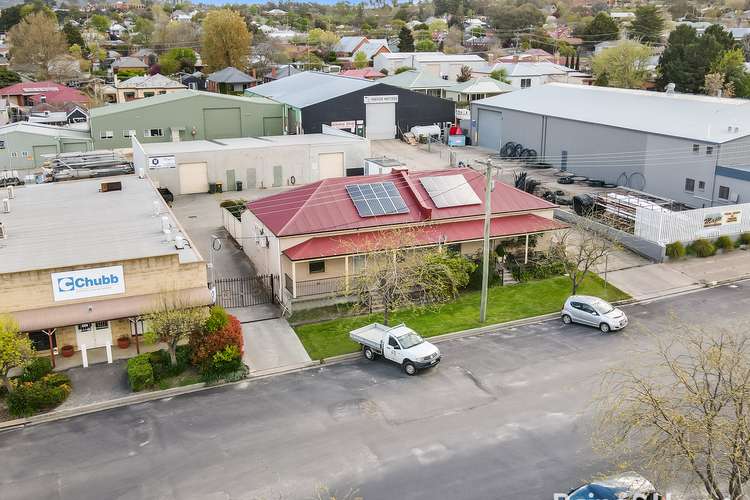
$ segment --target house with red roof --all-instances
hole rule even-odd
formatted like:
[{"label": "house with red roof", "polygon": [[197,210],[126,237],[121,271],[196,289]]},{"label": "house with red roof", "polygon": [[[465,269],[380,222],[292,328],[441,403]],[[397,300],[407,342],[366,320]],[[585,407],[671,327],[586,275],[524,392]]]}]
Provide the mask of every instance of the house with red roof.
[{"label": "house with red roof", "polygon": [[386,75],[378,71],[376,71],[372,68],[365,68],[361,69],[351,69],[342,71],[338,74],[341,76],[360,78],[371,80],[375,80],[377,79],[384,78]]},{"label": "house with red roof", "polygon": [[28,111],[30,107],[45,103],[56,105],[63,105],[67,103],[72,103],[86,107],[90,104],[90,100],[87,95],[76,89],[50,81],[43,81],[41,82],[23,82],[11,85],[0,89],[0,99],[5,100],[10,108],[19,108],[24,112]]},{"label": "house with red roof", "polygon": [[[304,308],[305,304],[318,303],[335,295],[345,296],[349,283],[363,265],[368,253],[377,252],[398,231],[409,229],[412,237],[409,244],[416,247],[447,246],[466,255],[476,254],[482,247],[485,189],[484,173],[468,168],[418,171],[396,170],[383,175],[330,178],[249,202],[241,220],[244,249],[259,273],[278,276],[279,289],[275,291],[287,308]],[[552,233],[566,226],[552,219],[554,204],[498,181],[491,194],[491,235],[493,248],[503,239]]]}]

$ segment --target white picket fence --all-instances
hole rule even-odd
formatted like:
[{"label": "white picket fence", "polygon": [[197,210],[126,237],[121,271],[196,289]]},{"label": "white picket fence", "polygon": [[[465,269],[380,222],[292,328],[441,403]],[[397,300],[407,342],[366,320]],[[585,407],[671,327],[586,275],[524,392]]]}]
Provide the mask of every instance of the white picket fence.
[{"label": "white picket fence", "polygon": [[750,203],[744,204],[728,205],[717,207],[696,209],[677,212],[664,212],[641,208],[636,208],[635,235],[641,238],[661,244],[667,244],[678,241],[688,243],[702,238],[711,239],[724,235],[733,236],[746,232],[750,232]]},{"label": "white picket fence", "polygon": [[238,242],[239,242],[241,246],[243,241],[242,236],[242,225],[241,221],[236,218],[230,211],[225,208],[221,208],[222,212],[223,226],[232,237]]}]

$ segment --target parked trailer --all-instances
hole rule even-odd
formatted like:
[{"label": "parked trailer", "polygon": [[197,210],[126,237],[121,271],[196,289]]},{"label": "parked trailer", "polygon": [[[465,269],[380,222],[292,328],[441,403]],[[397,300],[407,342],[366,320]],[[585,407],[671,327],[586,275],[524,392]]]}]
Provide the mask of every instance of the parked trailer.
[{"label": "parked trailer", "polygon": [[434,345],[424,340],[415,332],[403,324],[392,327],[388,327],[378,323],[374,323],[350,332],[350,338],[362,346],[362,351],[365,358],[369,360],[374,360],[380,355],[389,360],[400,365],[407,375],[415,375],[418,370],[435,366],[441,361],[441,353]]}]

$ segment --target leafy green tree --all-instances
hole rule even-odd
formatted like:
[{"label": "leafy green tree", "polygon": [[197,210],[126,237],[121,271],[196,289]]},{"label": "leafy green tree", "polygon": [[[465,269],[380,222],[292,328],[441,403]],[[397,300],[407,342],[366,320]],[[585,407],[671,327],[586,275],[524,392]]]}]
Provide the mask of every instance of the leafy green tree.
[{"label": "leafy green tree", "polygon": [[750,76],[745,70],[745,61],[742,49],[737,48],[725,52],[712,64],[709,71],[712,73],[717,73],[723,75],[725,84],[730,84],[734,91],[734,94],[738,97],[746,97],[750,96]]},{"label": "leafy green tree", "polygon": [[111,23],[108,17],[100,14],[96,14],[91,17],[89,22],[93,28],[102,33],[107,32],[109,28]]},{"label": "leafy green tree", "polygon": [[145,45],[150,45],[152,35],[154,31],[154,22],[144,17],[140,16],[135,19],[134,28],[135,34],[132,39],[134,43]]},{"label": "leafy green tree", "polygon": [[631,28],[629,34],[630,38],[639,40],[643,43],[656,43],[660,42],[665,28],[665,23],[664,19],[661,15],[656,6],[652,5],[644,5],[638,7],[635,13],[635,17],[631,24]]},{"label": "leafy green tree", "polygon": [[0,88],[12,85],[21,82],[21,78],[19,74],[15,72],[9,70],[5,68],[0,68]]},{"label": "leafy green tree", "polygon": [[353,65],[358,69],[362,69],[368,66],[369,62],[365,53],[359,50],[355,55],[353,61]]},{"label": "leafy green tree", "polygon": [[413,70],[415,68],[404,66],[400,66],[402,67],[399,67],[394,70],[394,74],[396,75],[404,72]]},{"label": "leafy green tree", "polygon": [[144,339],[150,343],[162,342],[166,344],[172,366],[177,365],[176,350],[178,344],[189,339],[191,335],[202,328],[209,316],[208,311],[204,308],[193,308],[182,302],[176,295],[164,294],[159,299],[153,311],[146,316],[152,329],[144,334]]},{"label": "leafy green tree", "polygon": [[670,83],[674,83],[678,91],[690,93],[702,93],[705,81],[705,77],[710,71],[711,66],[721,58],[723,53],[734,48],[734,41],[730,33],[726,32],[721,26],[715,25],[708,28],[701,37],[691,26],[679,25],[669,36],[667,46],[659,60],[657,86],[663,88]]},{"label": "leafy green tree", "polygon": [[704,35],[708,35],[716,40],[721,46],[723,51],[734,49],[737,45],[731,32],[725,30],[723,26],[718,24],[713,24],[704,31]]},{"label": "leafy green tree", "polygon": [[243,70],[246,66],[252,38],[242,17],[236,12],[228,9],[210,10],[203,22],[203,39],[201,55],[204,62],[210,71],[215,71],[229,66],[233,66]]},{"label": "leafy green tree", "polygon": [[584,39],[589,43],[594,44],[602,41],[613,40],[617,40],[619,37],[619,28],[616,22],[605,12],[599,12],[585,28],[584,33]]},{"label": "leafy green tree", "polygon": [[544,22],[545,16],[535,5],[526,3],[518,7],[511,7],[509,8],[505,5],[494,5],[489,10],[489,14],[493,26],[502,34],[501,38],[507,39],[513,37],[512,33],[521,30],[527,30],[530,26],[534,27],[541,26]]},{"label": "leafy green tree", "polygon": [[411,31],[404,25],[399,32],[399,52],[414,52],[414,39]]},{"label": "leafy green tree", "polygon": [[79,29],[69,22],[68,22],[63,25],[62,30],[67,40],[68,46],[77,45],[82,48],[86,46]]},{"label": "leafy green tree", "polygon": [[606,49],[592,59],[592,67],[594,75],[598,80],[601,75],[606,75],[607,86],[634,89],[641,88],[648,75],[647,66],[651,53],[650,48],[635,41],[629,40],[622,42],[616,46]]},{"label": "leafy green tree", "polygon": [[13,386],[10,381],[9,374],[13,368],[22,368],[34,358],[34,351],[32,343],[28,336],[20,332],[17,322],[7,315],[0,315],[0,377],[4,386],[9,392],[13,392]]},{"label": "leafy green tree", "polygon": [[159,62],[161,73],[169,75],[182,71],[187,72],[193,72],[197,57],[194,51],[189,48],[173,48],[164,54],[159,58]]},{"label": "leafy green tree", "polygon": [[0,31],[7,32],[11,28],[20,22],[22,18],[21,9],[23,4],[19,4],[5,8],[3,8],[0,14]]},{"label": "leafy green tree", "polygon": [[418,52],[433,52],[437,50],[437,46],[433,40],[426,38],[418,41],[415,45],[415,50]]},{"label": "leafy green tree", "polygon": [[504,67],[499,69],[493,70],[490,74],[491,78],[501,82],[510,84],[510,81],[508,77],[508,72]]}]

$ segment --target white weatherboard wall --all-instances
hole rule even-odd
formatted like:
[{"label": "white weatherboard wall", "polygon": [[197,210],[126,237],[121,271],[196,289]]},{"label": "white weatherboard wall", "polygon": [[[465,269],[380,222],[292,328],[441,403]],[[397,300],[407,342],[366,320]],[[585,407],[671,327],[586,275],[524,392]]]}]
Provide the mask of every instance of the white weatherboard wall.
[{"label": "white weatherboard wall", "polygon": [[750,203],[690,210],[678,212],[659,212],[643,208],[636,209],[635,235],[644,239],[662,244],[669,244],[677,241],[688,243],[702,238],[711,239],[724,235],[734,236],[744,232],[750,232]]}]

